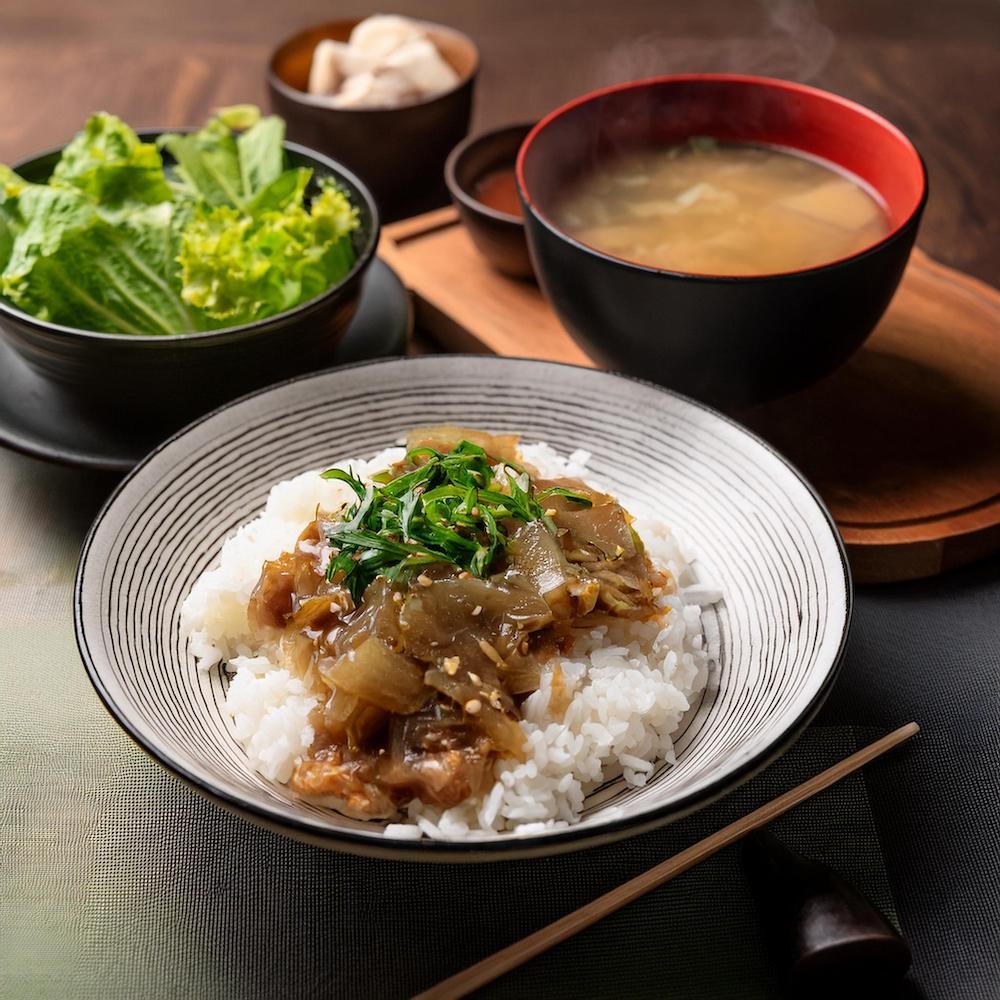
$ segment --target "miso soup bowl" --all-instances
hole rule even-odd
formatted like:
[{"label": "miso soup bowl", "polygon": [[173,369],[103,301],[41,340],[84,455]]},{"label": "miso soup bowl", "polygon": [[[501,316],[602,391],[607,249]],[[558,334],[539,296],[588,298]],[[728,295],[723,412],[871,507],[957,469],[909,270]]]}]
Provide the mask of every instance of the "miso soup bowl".
[{"label": "miso soup bowl", "polygon": [[[896,290],[912,248],[927,195],[926,171],[918,151],[900,130],[870,110],[834,94],[789,81],[727,74],[669,75],[613,86],[582,96],[545,116],[527,137],[519,153],[516,171],[534,269],[542,288],[566,329],[600,365],[650,379],[727,409],[761,401],[805,387],[844,363],[874,329]],[[810,155],[860,180],[882,200],[891,228],[882,240],[848,257],[795,271],[751,276],[724,276],[669,271],[610,256],[570,236],[553,220],[561,197],[584,174],[624,154],[675,145],[695,136],[710,136],[721,141],[762,145]]]}]

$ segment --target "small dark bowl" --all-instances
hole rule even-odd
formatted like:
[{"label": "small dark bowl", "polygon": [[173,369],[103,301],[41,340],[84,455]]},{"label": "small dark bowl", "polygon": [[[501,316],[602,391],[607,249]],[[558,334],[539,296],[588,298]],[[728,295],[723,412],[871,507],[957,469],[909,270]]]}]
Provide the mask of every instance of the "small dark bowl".
[{"label": "small dark bowl", "polygon": [[[289,377],[329,366],[333,349],[345,331],[356,309],[364,273],[373,259],[379,236],[379,220],[374,201],[362,182],[336,162],[295,144],[285,143],[288,164],[313,169],[313,187],[319,178],[333,177],[359,209],[360,225],[353,236],[357,259],[350,273],[318,297],[284,313],[252,323],[213,331],[170,335],[128,335],[81,330],[37,319],[0,300],[0,333],[26,362],[57,389],[81,420],[112,427],[125,421],[166,434],[219,405],[245,393]],[[56,149],[16,164],[14,169],[29,181],[43,182],[50,176],[62,149]],[[139,130],[140,137],[153,142],[161,130]]]},{"label": "small dark bowl", "polygon": [[[927,194],[926,172],[917,150],[896,127],[864,107],[821,90],[781,80],[721,74],[662,76],[589,93],[551,113],[537,125],[521,147],[516,171],[535,271],[543,290],[569,332],[599,364],[650,379],[718,405],[729,408],[775,397],[808,385],[844,362],[872,331],[893,296],[912,248]],[[863,180],[881,197],[888,211],[891,230],[881,241],[849,257],[811,268],[761,276],[717,276],[666,271],[610,256],[570,237],[551,220],[560,196],[582,173],[624,152],[669,146],[702,134],[726,141],[782,146],[816,156]]]},{"label": "small dark bowl", "polygon": [[477,181],[492,170],[508,167],[513,171],[520,145],[533,128],[533,124],[507,126],[468,137],[453,150],[445,164],[445,180],[463,223],[480,253],[498,270],[512,277],[533,278],[534,274],[528,249],[523,217],[495,209],[478,200],[475,193]]},{"label": "small dark bowl", "polygon": [[307,29],[282,42],[270,59],[267,81],[272,108],[286,120],[289,138],[330,155],[348,166],[370,187],[386,222],[405,217],[447,204],[448,194],[442,178],[446,156],[468,132],[474,85],[479,65],[479,50],[469,37],[446,26],[419,21],[442,55],[458,74],[461,82],[453,89],[424,101],[390,109],[339,109],[330,107],[324,98],[306,92],[313,51],[319,42],[326,39],[346,42],[359,19],[333,21]]}]

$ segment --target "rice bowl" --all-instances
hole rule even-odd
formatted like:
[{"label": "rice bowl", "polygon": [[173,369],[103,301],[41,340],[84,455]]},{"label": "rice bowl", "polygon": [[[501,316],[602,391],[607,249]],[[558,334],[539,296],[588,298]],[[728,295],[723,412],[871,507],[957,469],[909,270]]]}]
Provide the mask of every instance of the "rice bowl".
[{"label": "rice bowl", "polygon": [[[289,382],[230,405],[193,425],[160,448],[123,482],[96,522],[82,555],[77,585],[77,637],[90,678],[112,715],[151,756],[191,787],[253,822],[323,847],[371,855],[429,861],[484,861],[574,850],[634,834],[687,814],[744,780],[790,745],[817,711],[833,681],[843,646],[850,604],[850,583],[840,543],[826,511],[793,468],[745,430],[710,410],[658,388],[601,372],[536,362],[488,358],[437,357],[359,365]],[[659,517],[689,545],[697,575],[726,596],[702,611],[701,622],[711,654],[708,682],[672,737],[676,764],[660,763],[642,786],[628,784],[623,775],[590,792],[578,822],[517,833],[454,830],[448,840],[385,828],[397,819],[361,820],[290,793],[289,788],[251,768],[226,706],[228,680],[222,668],[199,670],[180,613],[200,576],[213,569],[225,542],[266,507],[270,486],[351,456],[372,456],[413,426],[455,421],[520,433],[526,441],[547,440],[565,457],[583,443],[591,453],[586,479],[609,484],[642,521]],[[289,538],[313,512],[300,504],[286,519]],[[713,596],[684,586],[685,604]]]}]

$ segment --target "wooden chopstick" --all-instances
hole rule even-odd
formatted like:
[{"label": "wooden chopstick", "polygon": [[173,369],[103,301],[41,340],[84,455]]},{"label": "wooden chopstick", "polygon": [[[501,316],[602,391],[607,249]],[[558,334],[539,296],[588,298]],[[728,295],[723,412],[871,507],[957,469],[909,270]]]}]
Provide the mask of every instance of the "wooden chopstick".
[{"label": "wooden chopstick", "polygon": [[573,935],[680,874],[842,779],[919,732],[919,725],[911,722],[886,735],[790,790],[606,894],[415,996],[411,1000],[457,1000]]}]

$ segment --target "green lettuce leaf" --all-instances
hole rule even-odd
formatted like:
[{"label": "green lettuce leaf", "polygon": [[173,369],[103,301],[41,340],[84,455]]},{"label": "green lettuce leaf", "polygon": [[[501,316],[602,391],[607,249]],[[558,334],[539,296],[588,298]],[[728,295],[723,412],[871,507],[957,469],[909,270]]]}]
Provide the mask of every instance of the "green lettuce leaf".
[{"label": "green lettuce leaf", "polygon": [[[255,106],[238,106],[222,110],[195,134],[167,134],[160,137],[158,145],[174,157],[191,196],[213,206],[246,207],[255,194],[275,181],[282,173],[284,166],[284,121],[276,116],[261,118]],[[233,134],[229,122],[253,123],[237,136]]]},{"label": "green lettuce leaf", "polygon": [[[356,258],[349,233],[357,226],[357,213],[341,190],[327,184],[307,209],[299,202],[286,204],[282,210],[259,211],[256,215],[243,214],[228,206],[199,210],[184,229],[180,256],[183,300],[199,309],[221,326],[250,322],[281,312],[319,295],[348,272]],[[284,174],[277,182],[290,183]]]},{"label": "green lettuce leaf", "polygon": [[284,168],[284,150],[285,122],[277,116],[269,116],[261,119],[239,135],[237,141],[243,184],[244,197],[249,199],[280,177]]},{"label": "green lettuce leaf", "polygon": [[220,108],[216,110],[216,117],[229,128],[237,131],[247,129],[260,121],[261,115],[259,107],[252,104],[239,104]]},{"label": "green lettuce leaf", "polygon": [[191,197],[202,200],[212,206],[240,207],[246,202],[236,136],[219,118],[214,118],[197,133],[161,135],[157,146],[168,151],[176,160],[178,172],[186,184]]},{"label": "green lettuce leaf", "polygon": [[65,147],[50,182],[53,187],[71,187],[80,191],[98,206],[113,211],[132,203],[150,204],[171,200],[172,194],[165,178],[160,153],[154,145],[142,142],[131,128],[114,115],[101,112],[91,116],[80,133]]},{"label": "green lettuce leaf", "polygon": [[79,190],[26,184],[0,204],[0,214],[11,243],[0,279],[0,293],[19,308],[39,318],[74,327],[126,334],[167,334],[197,328],[197,318],[179,295],[176,260],[182,222],[169,201],[138,208],[119,224],[109,222]]},{"label": "green lettuce leaf", "polygon": [[269,212],[283,212],[291,205],[301,205],[312,173],[310,168],[292,168],[282,173],[268,185],[257,192],[247,205],[246,210],[248,215],[257,215]]}]

